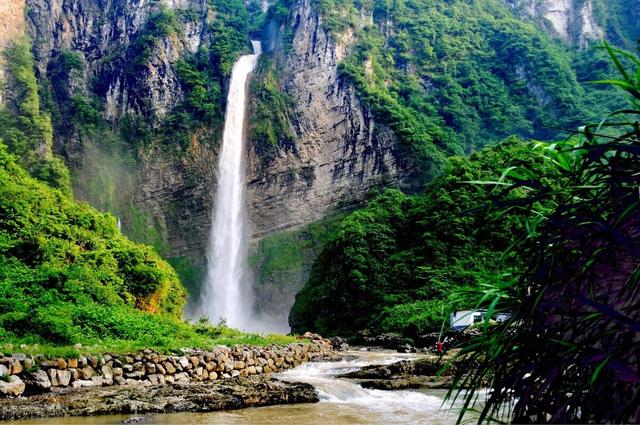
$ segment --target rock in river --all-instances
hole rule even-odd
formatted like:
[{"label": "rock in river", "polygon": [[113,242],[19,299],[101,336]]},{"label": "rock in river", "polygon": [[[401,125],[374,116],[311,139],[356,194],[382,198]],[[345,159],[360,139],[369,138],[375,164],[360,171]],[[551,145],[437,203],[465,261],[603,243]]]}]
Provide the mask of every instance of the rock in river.
[{"label": "rock in river", "polygon": [[283,404],[306,403],[319,401],[318,395],[311,385],[303,383],[288,383],[261,376],[253,376],[249,378],[237,378],[228,380],[158,386],[125,386],[94,388],[57,388],[50,393],[38,395],[22,399],[0,399],[0,420],[10,420],[62,416],[81,416],[137,412],[138,414],[150,413],[183,412],[204,412]]}]

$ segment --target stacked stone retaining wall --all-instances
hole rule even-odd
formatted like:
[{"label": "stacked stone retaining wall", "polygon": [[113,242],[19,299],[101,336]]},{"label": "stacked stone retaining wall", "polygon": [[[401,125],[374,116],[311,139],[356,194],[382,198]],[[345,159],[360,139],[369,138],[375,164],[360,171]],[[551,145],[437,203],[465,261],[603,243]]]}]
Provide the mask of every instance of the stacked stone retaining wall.
[{"label": "stacked stone retaining wall", "polygon": [[181,355],[166,355],[147,350],[133,354],[120,355],[107,353],[100,356],[81,356],[76,358],[45,359],[42,355],[30,356],[15,354],[8,356],[0,356],[0,396],[16,397],[24,394],[45,392],[57,387],[96,387],[118,385],[157,385],[209,381],[281,372],[317,358],[333,354],[331,345],[323,339],[309,344],[297,343],[284,346],[255,347],[249,346],[219,347],[209,351],[187,350]]}]

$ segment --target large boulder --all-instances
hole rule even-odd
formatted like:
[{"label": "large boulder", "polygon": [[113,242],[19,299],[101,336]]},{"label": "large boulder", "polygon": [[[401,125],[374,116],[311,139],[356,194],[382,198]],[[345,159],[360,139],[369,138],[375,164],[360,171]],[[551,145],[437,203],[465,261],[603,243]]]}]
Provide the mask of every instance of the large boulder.
[{"label": "large boulder", "polygon": [[29,392],[41,392],[50,390],[52,385],[48,375],[44,370],[40,369],[34,372],[25,374],[24,378],[23,378],[28,391]]},{"label": "large boulder", "polygon": [[7,381],[0,379],[0,396],[5,397],[17,397],[23,394],[25,390],[25,384],[17,375],[12,375],[8,377]]}]

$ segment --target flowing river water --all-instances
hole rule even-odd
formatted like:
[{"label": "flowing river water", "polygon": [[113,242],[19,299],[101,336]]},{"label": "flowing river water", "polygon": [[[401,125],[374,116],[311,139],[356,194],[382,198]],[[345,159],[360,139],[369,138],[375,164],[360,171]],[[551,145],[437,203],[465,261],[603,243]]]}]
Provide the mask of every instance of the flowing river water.
[{"label": "flowing river water", "polygon": [[[364,389],[355,381],[336,377],[336,375],[349,372],[370,364],[389,364],[400,360],[413,358],[417,355],[383,352],[351,352],[347,360],[336,362],[306,363],[298,367],[275,376],[283,380],[311,383],[317,389],[321,399],[320,403],[275,406],[209,413],[184,413],[144,415],[147,423],[153,424],[226,425],[292,425],[303,424],[352,425],[356,424],[389,425],[401,424],[422,425],[446,425],[456,423],[456,410],[449,410],[443,403],[445,390],[418,390],[388,391]],[[97,425],[116,425],[127,419],[141,415],[114,415],[107,416],[72,418],[52,418],[43,420],[19,421],[14,423],[21,425],[78,425],[82,424]]]}]

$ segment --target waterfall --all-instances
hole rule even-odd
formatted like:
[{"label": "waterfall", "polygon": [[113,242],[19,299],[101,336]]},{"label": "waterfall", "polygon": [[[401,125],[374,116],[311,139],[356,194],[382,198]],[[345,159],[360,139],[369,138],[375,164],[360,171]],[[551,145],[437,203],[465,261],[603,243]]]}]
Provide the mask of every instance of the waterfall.
[{"label": "waterfall", "polygon": [[207,275],[201,303],[201,311],[213,321],[224,318],[229,326],[246,330],[257,330],[253,318],[253,304],[252,283],[247,265],[249,228],[245,196],[244,139],[247,79],[256,66],[261,50],[261,42],[252,40],[254,54],[241,56],[233,67],[229,89],[222,146],[218,164],[218,184],[214,207],[207,257]]}]

